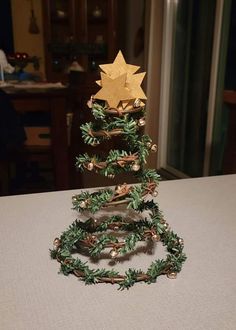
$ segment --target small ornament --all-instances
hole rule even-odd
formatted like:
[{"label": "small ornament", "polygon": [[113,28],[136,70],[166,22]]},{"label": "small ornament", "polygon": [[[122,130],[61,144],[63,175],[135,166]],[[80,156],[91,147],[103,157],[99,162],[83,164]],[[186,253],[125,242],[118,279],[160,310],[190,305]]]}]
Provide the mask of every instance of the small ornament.
[{"label": "small ornament", "polygon": [[138,126],[140,127],[145,126],[146,123],[144,118],[140,118],[138,121]]},{"label": "small ornament", "polygon": [[133,106],[135,107],[133,108],[137,108],[140,107],[141,101],[140,99],[136,99],[134,102]]},{"label": "small ornament", "polygon": [[83,209],[86,208],[86,203],[87,202],[83,201],[79,204],[79,207]]},{"label": "small ornament", "polygon": [[77,197],[76,196],[72,196],[72,201],[75,202],[77,201]]},{"label": "small ornament", "polygon": [[171,273],[167,273],[167,277],[170,279],[176,279],[177,277],[177,273],[175,272],[169,272]]},{"label": "small ornament", "polygon": [[139,171],[140,167],[141,166],[137,163],[136,163],[132,165],[132,170],[135,171]]},{"label": "small ornament", "polygon": [[53,242],[53,246],[56,248],[58,248],[60,246],[61,242],[59,238],[55,238]]},{"label": "small ornament", "polygon": [[112,249],[110,252],[111,259],[112,258],[116,258],[118,255],[118,251],[116,249]]},{"label": "small ornament", "polygon": [[98,143],[100,142],[94,142],[90,144],[92,145],[91,146],[95,147],[100,144]]},{"label": "small ornament", "polygon": [[152,240],[155,241],[160,241],[160,235],[156,233],[157,234],[153,234],[152,236]]},{"label": "small ornament", "polygon": [[117,225],[113,227],[113,230],[118,231],[119,229],[119,225],[118,227]]},{"label": "small ornament", "polygon": [[89,164],[88,162],[87,169],[90,171],[92,171],[94,167],[94,165],[91,161]]},{"label": "small ornament", "polygon": [[152,145],[151,142],[147,142],[146,146],[148,146],[146,147],[150,149]]},{"label": "small ornament", "polygon": [[100,18],[102,16],[102,12],[101,8],[100,8],[97,6],[96,6],[92,13],[93,17],[98,18]]},{"label": "small ornament", "polygon": [[158,145],[154,144],[151,146],[151,152],[155,153],[157,150],[157,146]]},{"label": "small ornament", "polygon": [[157,197],[158,193],[159,192],[155,191],[153,193],[153,197]]},{"label": "small ornament", "polygon": [[90,108],[94,107],[93,106],[94,99],[94,95],[91,95],[90,99],[87,101],[87,106]]},{"label": "small ornament", "polygon": [[168,223],[164,223],[163,225],[165,230],[167,230],[169,228],[169,224]]},{"label": "small ornament", "polygon": [[96,240],[98,238],[94,235],[92,235],[91,238],[92,240]]},{"label": "small ornament", "polygon": [[89,101],[88,99],[87,106],[91,109],[92,109],[94,100],[94,95],[91,95]]},{"label": "small ornament", "polygon": [[183,246],[184,244],[184,242],[183,238],[179,238],[179,241],[178,239],[179,244]]},{"label": "small ornament", "polygon": [[122,185],[118,185],[115,190],[116,190],[116,193],[120,194],[122,191]]},{"label": "small ornament", "polygon": [[91,109],[93,105],[92,100],[91,99],[87,101],[87,106]]}]

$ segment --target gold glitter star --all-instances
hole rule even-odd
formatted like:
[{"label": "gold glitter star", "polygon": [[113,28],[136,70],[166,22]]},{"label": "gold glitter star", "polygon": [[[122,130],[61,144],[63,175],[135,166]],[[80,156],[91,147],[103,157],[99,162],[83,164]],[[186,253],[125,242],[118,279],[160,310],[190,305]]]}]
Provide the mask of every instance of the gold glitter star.
[{"label": "gold glitter star", "polygon": [[[142,73],[135,74],[133,75],[129,75],[129,77],[127,77],[127,80],[125,85],[131,93],[133,97],[133,99],[139,98],[140,99],[147,99],[147,98],[140,85],[141,85],[142,82],[146,73],[144,72]],[[99,80],[95,82],[100,86],[102,85],[101,82],[101,80]]]},{"label": "gold glitter star", "polygon": [[99,91],[94,97],[96,99],[103,100],[107,102],[110,107],[112,107],[116,108],[120,102],[121,101],[129,100],[133,99],[132,95],[131,95],[129,90],[125,87],[126,79],[126,74],[123,74],[119,76],[114,79],[110,78],[107,74],[101,73],[101,83],[102,87]]},{"label": "gold glitter star", "polygon": [[139,66],[131,65],[126,63],[122,53],[123,52],[119,51],[113,63],[109,64],[100,65],[100,68],[108,75],[112,78],[115,78],[125,73],[127,74],[127,79],[129,79],[129,76],[134,74],[140,67]]},{"label": "gold glitter star", "polygon": [[134,99],[147,99],[147,98],[140,85],[141,85],[142,82],[146,73],[144,72],[136,74],[135,74],[131,76],[127,77],[126,86],[130,92]]}]

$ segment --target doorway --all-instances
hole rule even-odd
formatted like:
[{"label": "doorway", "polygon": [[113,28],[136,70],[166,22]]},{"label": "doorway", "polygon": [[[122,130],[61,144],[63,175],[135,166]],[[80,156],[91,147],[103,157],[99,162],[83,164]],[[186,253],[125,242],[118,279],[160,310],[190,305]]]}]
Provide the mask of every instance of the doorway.
[{"label": "doorway", "polygon": [[159,143],[160,151],[158,155],[158,166],[178,177],[198,177],[212,174],[212,168],[214,140],[213,134],[216,123],[215,119],[223,101],[223,86],[220,82],[224,76],[226,61],[227,44],[230,16],[230,1],[219,0],[215,1],[195,0],[180,0],[178,1],[164,1],[164,18],[163,37],[160,109],[159,128]]}]

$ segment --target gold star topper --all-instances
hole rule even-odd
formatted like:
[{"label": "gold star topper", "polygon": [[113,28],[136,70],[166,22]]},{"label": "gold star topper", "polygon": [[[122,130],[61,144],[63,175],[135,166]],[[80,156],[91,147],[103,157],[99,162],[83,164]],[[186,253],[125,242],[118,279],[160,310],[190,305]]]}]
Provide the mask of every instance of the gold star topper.
[{"label": "gold star topper", "polygon": [[104,71],[101,74],[101,80],[96,82],[102,87],[99,92],[93,98],[106,101],[110,107],[116,108],[121,104],[122,108],[129,104],[136,99],[140,99],[145,100],[146,96],[141,87],[141,84],[145,75],[145,72],[136,74],[134,73],[141,67],[132,65],[126,63],[121,51],[119,51],[113,63],[109,64],[100,65],[100,68]]},{"label": "gold star topper", "polygon": [[126,73],[128,77],[136,72],[140,68],[139,66],[131,65],[126,63],[122,53],[123,52],[119,51],[113,63],[109,64],[100,65],[101,70],[107,74],[113,79],[125,73]]},{"label": "gold star topper", "polygon": [[131,97],[129,90],[125,87],[126,75],[127,74],[123,74],[114,79],[110,78],[107,74],[101,73],[101,81],[102,87],[98,93],[93,97],[96,99],[105,100],[111,108],[116,108],[120,102],[121,101],[129,100]]}]

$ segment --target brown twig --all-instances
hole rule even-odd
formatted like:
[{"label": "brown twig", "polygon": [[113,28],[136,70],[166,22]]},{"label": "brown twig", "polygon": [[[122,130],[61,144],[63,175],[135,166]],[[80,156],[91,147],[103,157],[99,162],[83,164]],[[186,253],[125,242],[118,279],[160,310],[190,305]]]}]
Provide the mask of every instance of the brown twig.
[{"label": "brown twig", "polygon": [[124,115],[128,113],[133,113],[138,112],[142,110],[143,110],[144,107],[138,107],[136,108],[126,109],[122,110],[114,108],[110,108],[105,110],[106,113],[111,114],[118,114],[119,116]]},{"label": "brown twig", "polygon": [[[122,157],[120,157],[114,162],[110,164],[116,165],[117,164],[122,167],[125,166],[125,163],[133,162],[137,160],[138,158],[138,154],[136,153],[126,156]],[[102,169],[107,167],[107,162],[99,162],[91,161],[91,162],[95,168]],[[89,163],[85,164],[84,163],[84,167],[88,169],[88,165]]]},{"label": "brown twig", "polygon": [[105,137],[103,136],[110,138],[111,136],[115,136],[123,134],[125,132],[121,129],[114,129],[110,131],[101,130],[99,131],[95,131],[91,130],[89,131],[89,135],[93,137]]}]

